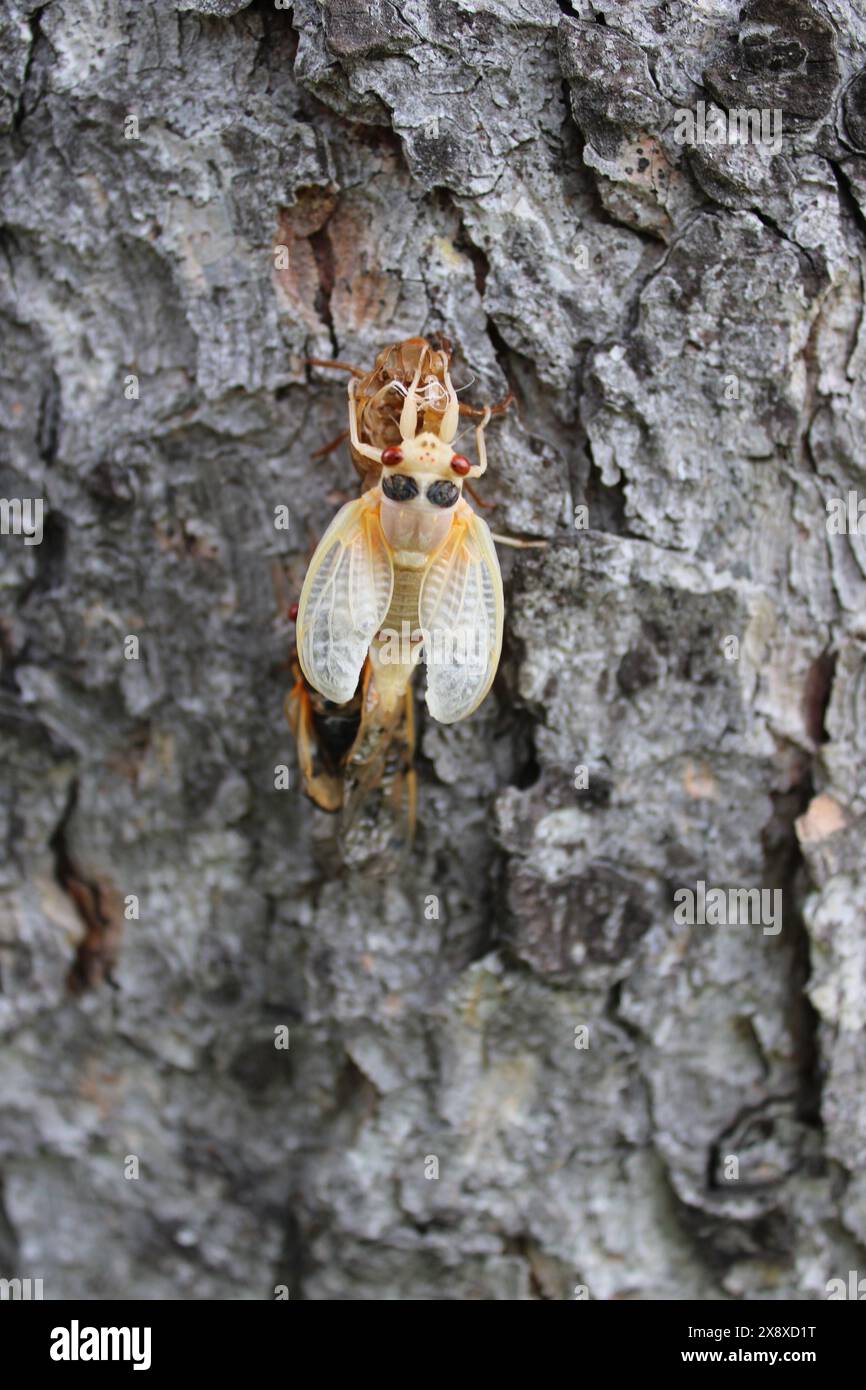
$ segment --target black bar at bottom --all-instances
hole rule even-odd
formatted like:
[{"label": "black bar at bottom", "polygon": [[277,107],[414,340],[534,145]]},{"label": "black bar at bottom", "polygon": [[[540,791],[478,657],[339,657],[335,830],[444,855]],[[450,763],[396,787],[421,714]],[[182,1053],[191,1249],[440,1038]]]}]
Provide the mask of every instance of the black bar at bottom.
[{"label": "black bar at bottom", "polygon": [[[373,1375],[377,1357],[389,1358],[387,1337],[395,1337],[394,1351],[401,1346],[408,1331],[405,1309],[396,1312],[401,1321],[380,1323],[372,1305],[366,1302],[355,1317],[346,1304],[324,1306],[302,1301],[214,1303],[194,1302],[46,1302],[2,1301],[0,1307],[3,1358],[7,1367],[48,1374],[49,1379],[99,1375],[100,1369],[139,1377],[189,1372],[223,1378],[235,1372],[250,1377],[256,1367],[297,1374],[297,1354],[322,1360],[317,1375],[334,1361],[335,1350],[344,1351],[358,1373],[360,1355]],[[425,1338],[420,1370],[427,1378],[438,1360],[444,1373],[453,1374],[456,1346],[447,1334],[453,1328],[471,1338],[480,1334],[490,1355],[507,1354],[516,1334],[544,1332],[545,1342],[520,1344],[524,1356],[533,1348],[549,1365],[551,1331],[560,1329],[573,1343],[572,1354],[586,1371],[593,1363],[617,1371],[666,1372],[674,1368],[803,1366],[827,1375],[845,1364],[856,1365],[864,1330],[863,1309],[834,1302],[598,1302],[574,1300],[551,1319],[550,1312],[517,1328],[511,1319],[500,1331],[484,1317],[443,1327],[441,1310],[429,1327],[438,1335]],[[401,1376],[416,1374],[403,1349]],[[334,1330],[343,1324],[347,1335],[335,1343]]]}]

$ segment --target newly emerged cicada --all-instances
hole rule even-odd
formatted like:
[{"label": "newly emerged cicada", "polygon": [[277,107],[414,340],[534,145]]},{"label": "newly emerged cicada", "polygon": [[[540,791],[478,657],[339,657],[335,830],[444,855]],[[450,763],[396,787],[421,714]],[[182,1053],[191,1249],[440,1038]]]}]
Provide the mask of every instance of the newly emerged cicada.
[{"label": "newly emerged cicada", "polygon": [[[450,378],[450,349],[435,350],[423,339],[410,339],[381,353],[371,374],[354,373],[349,385],[349,437],[353,460],[364,481],[361,496],[340,508],[318,545],[307,570],[297,610],[296,653],[303,679],[293,693],[290,711],[307,792],[326,810],[359,803],[370,788],[391,780],[397,798],[408,797],[410,823],[414,816],[412,679],[418,665],[427,665],[426,703],[431,716],[446,725],[469,717],[485,699],[497,671],[503,635],[503,591],[498,559],[489,527],[462,496],[466,480],[480,477],[486,470],[485,428],[493,411],[461,406]],[[473,463],[453,448],[461,412],[481,416],[475,431],[477,462]]]}]

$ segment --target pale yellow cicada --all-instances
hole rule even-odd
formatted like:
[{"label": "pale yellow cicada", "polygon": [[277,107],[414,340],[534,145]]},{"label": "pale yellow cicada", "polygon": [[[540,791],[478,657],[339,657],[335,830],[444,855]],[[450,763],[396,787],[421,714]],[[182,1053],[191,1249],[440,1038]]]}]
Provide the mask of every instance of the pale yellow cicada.
[{"label": "pale yellow cicada", "polygon": [[[350,444],[356,467],[364,472],[365,490],[337,513],[315,550],[304,581],[296,617],[296,652],[301,674],[288,711],[296,735],[306,790],[318,804],[332,811],[345,804],[343,780],[356,797],[381,783],[389,758],[398,762],[397,796],[408,786],[409,819],[414,820],[412,679],[420,663],[426,666],[426,701],[430,716],[446,725],[469,717],[489,693],[501,655],[504,606],[500,568],[490,529],[462,495],[465,482],[483,475],[487,465],[484,432],[492,411],[461,407],[450,377],[448,347],[438,353],[422,339],[411,339],[381,354],[375,375],[355,371],[348,390]],[[460,413],[481,414],[475,431],[477,462],[473,463],[453,449]],[[415,367],[410,379],[400,373],[407,360]]]}]

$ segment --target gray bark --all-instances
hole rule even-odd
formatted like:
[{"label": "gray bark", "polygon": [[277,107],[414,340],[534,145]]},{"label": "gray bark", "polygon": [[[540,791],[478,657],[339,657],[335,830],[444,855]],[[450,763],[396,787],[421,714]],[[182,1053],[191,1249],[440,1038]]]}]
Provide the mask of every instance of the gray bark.
[{"label": "gray bark", "polygon": [[[2,496],[47,500],[43,544],[2,536],[2,907],[0,911],[0,1275],[44,1278],[46,1297],[291,1298],[570,1298],[579,1284],[594,1298],[823,1298],[828,1280],[866,1267],[866,1009],[863,890],[866,807],[865,537],[827,532],[827,500],[866,495],[863,297],[866,185],[866,20],[841,0],[649,5],[636,0],[424,0],[403,4],[298,0],[291,11],[242,0],[10,0],[2,24]],[[344,426],[344,381],[304,367],[305,354],[371,363],[386,343],[442,330],[454,339],[469,400],[492,401],[513,385],[519,408],[488,431],[495,530],[548,538],[546,552],[505,552],[507,626],[502,676],[477,716],[448,729],[421,719],[419,836],[408,864],[338,849],[333,822],[301,797],[282,709],[290,635],[271,587],[275,564],[296,598],[310,549],[355,478],[344,449],[313,465],[309,455]],[[782,890],[783,929],[675,923],[674,893],[697,885]],[[677,143],[677,112],[697,104],[782,110],[781,146]],[[274,766],[292,765],[292,789],[275,790]],[[278,505],[291,507],[290,532],[273,527]]]}]

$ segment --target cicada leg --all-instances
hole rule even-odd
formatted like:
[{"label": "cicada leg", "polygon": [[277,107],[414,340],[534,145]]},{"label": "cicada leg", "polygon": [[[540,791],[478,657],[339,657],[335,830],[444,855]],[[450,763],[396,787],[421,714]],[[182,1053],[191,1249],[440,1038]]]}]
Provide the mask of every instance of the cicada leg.
[{"label": "cicada leg", "polygon": [[459,413],[470,418],[480,418],[484,415],[485,411],[489,411],[489,417],[502,415],[506,412],[514,401],[514,394],[509,390],[505,397],[501,401],[490,407],[477,407],[461,402],[459,406]]},{"label": "cicada leg", "polygon": [[550,543],[546,540],[538,539],[530,540],[506,536],[495,532],[491,532],[491,537],[495,543],[518,549],[547,548]]},{"label": "cicada leg", "polygon": [[413,688],[410,682],[405,695],[405,705],[406,749],[405,753],[406,809],[409,841],[410,846],[414,841],[417,818],[417,773],[414,765],[415,743],[415,720]]},{"label": "cicada leg", "polygon": [[468,482],[463,482],[464,490],[469,493],[475,503],[484,510],[491,510],[496,508],[498,504],[494,502],[488,502],[483,500]]},{"label": "cicada leg", "polygon": [[312,453],[310,456],[311,460],[319,460],[328,456],[336,450],[343,442],[349,438],[349,431],[346,429],[337,434],[332,440]]},{"label": "cicada leg", "polygon": [[355,378],[363,378],[366,374],[364,370],[353,365],[336,359],[321,359],[313,357],[307,357],[305,360],[307,364],[324,368],[329,368],[350,372]]}]

